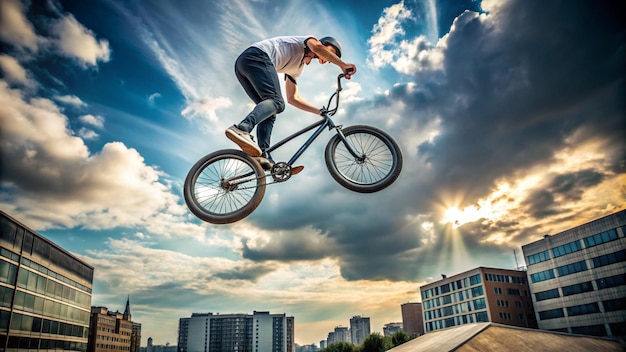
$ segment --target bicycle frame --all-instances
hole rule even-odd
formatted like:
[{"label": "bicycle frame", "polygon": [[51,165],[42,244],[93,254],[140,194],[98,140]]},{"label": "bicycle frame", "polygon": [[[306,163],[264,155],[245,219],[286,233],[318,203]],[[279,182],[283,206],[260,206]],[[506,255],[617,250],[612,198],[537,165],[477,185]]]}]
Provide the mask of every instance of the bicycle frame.
[{"label": "bicycle frame", "polygon": [[341,82],[341,78],[345,77],[345,74],[339,74],[337,80],[337,88],[334,94],[329,99],[328,104],[329,108],[334,97],[335,99],[335,108],[328,110],[322,115],[322,119],[315,123],[285,138],[266,150],[270,153],[292,140],[316,128],[317,128],[309,138],[293,155],[288,162],[288,165],[292,166],[295,162],[317,138],[325,128],[329,128],[329,130],[335,129],[337,133],[351,155],[361,162],[365,157],[356,153],[356,152],[347,141],[341,130],[341,125],[337,126],[331,118],[338,110],[339,102],[339,94],[342,89]]}]

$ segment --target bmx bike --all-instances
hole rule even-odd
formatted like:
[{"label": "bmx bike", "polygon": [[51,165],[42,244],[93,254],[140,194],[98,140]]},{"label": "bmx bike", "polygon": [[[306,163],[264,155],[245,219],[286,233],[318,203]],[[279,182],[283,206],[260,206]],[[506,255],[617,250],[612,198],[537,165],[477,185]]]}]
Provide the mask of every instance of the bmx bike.
[{"label": "bmx bike", "polygon": [[[266,185],[285,182],[293,176],[292,167],[296,161],[326,128],[336,133],[327,144],[324,155],[326,165],[329,172],[336,182],[352,191],[362,193],[373,193],[384,189],[392,184],[399,176],[402,168],[403,160],[400,148],[391,136],[377,128],[364,125],[357,125],[344,128],[340,125],[336,125],[331,118],[338,111],[340,94],[342,90],[341,81],[346,75],[341,73],[337,78],[337,88],[328,101],[329,110],[324,108],[319,121],[285,138],[266,150],[269,154],[295,138],[315,129],[308,139],[293,155],[288,162],[277,162],[266,172],[257,160],[240,150],[231,149],[219,150],[202,157],[189,171],[184,184],[184,197],[189,210],[201,220],[215,224],[226,224],[236,222],[250,215],[259,205],[264,197]],[[330,108],[334,98],[334,108]]]}]

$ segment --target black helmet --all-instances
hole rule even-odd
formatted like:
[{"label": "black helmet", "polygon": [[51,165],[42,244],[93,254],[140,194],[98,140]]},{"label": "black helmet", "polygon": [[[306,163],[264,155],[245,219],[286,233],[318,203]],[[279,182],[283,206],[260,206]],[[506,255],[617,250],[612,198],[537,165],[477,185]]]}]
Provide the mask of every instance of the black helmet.
[{"label": "black helmet", "polygon": [[336,54],[340,59],[341,57],[341,44],[335,38],[328,36],[320,39],[320,41],[324,46],[329,45],[335,48],[336,52]]}]

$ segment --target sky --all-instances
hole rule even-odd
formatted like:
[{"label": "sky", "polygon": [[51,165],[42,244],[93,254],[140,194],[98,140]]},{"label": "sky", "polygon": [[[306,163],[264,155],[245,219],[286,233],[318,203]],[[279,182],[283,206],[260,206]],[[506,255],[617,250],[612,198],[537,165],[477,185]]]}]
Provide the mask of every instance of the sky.
[{"label": "sky", "polygon": [[[421,301],[418,286],[480,266],[514,269],[525,264],[520,246],[626,208],[626,31],[615,1],[401,0],[347,0],[113,1],[4,0],[0,2],[0,209],[95,267],[92,304],[122,311],[129,294],[133,321],[142,323],[142,346],[150,336],[155,344],[176,344],[178,320],[195,312],[244,313],[267,311],[294,316],[296,344],[319,344],[335,326],[347,326],[354,315],[371,317],[371,330],[381,332],[385,323],[401,321],[401,303]],[[228,225],[212,225],[198,220],[187,209],[182,196],[183,179],[196,160],[215,150],[235,147],[224,135],[225,128],[240,121],[253,106],[233,74],[234,59],[252,42],[278,35],[334,36],[342,43],[344,61],[356,64],[357,72],[345,86],[335,122],[344,126],[364,124],[384,129],[398,141],[404,157],[404,168],[398,180],[386,190],[371,194],[352,193],[332,180],[323,161],[324,144],[333,135],[325,132],[300,160],[306,169],[286,183],[268,186],[262,204],[247,219]],[[312,62],[298,80],[300,96],[321,107],[333,91],[339,67]],[[289,105],[275,123],[274,142],[318,119]],[[275,160],[286,161],[299,146],[295,142],[272,154]]]}]

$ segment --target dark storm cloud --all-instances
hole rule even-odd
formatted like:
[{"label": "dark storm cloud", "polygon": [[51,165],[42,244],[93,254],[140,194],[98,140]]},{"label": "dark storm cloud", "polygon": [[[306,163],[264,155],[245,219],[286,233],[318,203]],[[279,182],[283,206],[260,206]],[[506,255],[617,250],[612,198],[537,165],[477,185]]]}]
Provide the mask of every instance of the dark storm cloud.
[{"label": "dark storm cloud", "polygon": [[527,211],[533,216],[538,219],[548,216],[557,214],[563,211],[561,207],[570,203],[580,200],[585,190],[599,184],[605,177],[605,175],[594,170],[585,170],[578,172],[556,175],[549,181],[545,188],[533,191],[523,204],[527,207]]},{"label": "dark storm cloud", "polygon": [[294,233],[282,234],[278,233],[272,235],[272,241],[260,249],[250,248],[246,240],[242,240],[242,254],[244,258],[256,261],[279,260],[286,261],[309,260],[315,260],[323,258],[328,255],[328,247],[324,244],[325,236],[318,237],[308,233]]},{"label": "dark storm cloud", "polygon": [[[560,201],[576,202],[589,187],[597,185],[609,176],[602,172],[624,169],[626,125],[624,95],[625,27],[613,2],[529,1],[498,2],[500,8],[484,16],[468,11],[457,18],[443,48],[443,67],[442,71],[416,70],[410,82],[394,85],[386,94],[352,108],[350,115],[366,117],[371,109],[402,115],[402,120],[386,129],[398,139],[409,129],[418,131],[436,119],[440,119],[440,135],[418,146],[416,151],[405,151],[405,167],[401,178],[389,189],[369,197],[337,191],[324,199],[309,190],[298,190],[307,201],[313,199],[321,204],[302,213],[281,207],[285,218],[297,219],[297,223],[284,220],[266,226],[311,226],[326,234],[335,246],[326,248],[327,255],[339,258],[342,276],[349,279],[422,279],[436,270],[440,259],[455,260],[450,240],[445,238],[449,228],[438,223],[442,194],[464,194],[464,207],[489,194],[498,179],[513,179],[524,170],[555,162],[555,152],[592,140],[606,141],[605,170],[588,169],[573,173],[556,174],[526,199],[510,199],[523,203],[529,210],[523,216],[527,222],[494,222],[481,218],[456,230],[466,251],[470,256],[483,258],[483,264],[509,262],[515,266],[508,240],[525,241],[541,232],[531,221],[557,213]],[[282,243],[283,236],[270,244],[245,253],[246,257],[257,260],[294,260],[293,243]],[[299,248],[298,258],[317,258],[321,253],[303,246]],[[418,225],[429,220],[433,224],[432,235]],[[411,222],[411,214],[425,214],[417,221]],[[489,237],[498,233],[502,241]],[[428,46],[422,41],[414,41],[417,45]],[[422,59],[414,57],[417,67]]]},{"label": "dark storm cloud", "polygon": [[[450,186],[480,194],[497,178],[542,161],[550,161],[555,150],[565,145],[565,136],[582,127],[594,134],[600,133],[619,144],[625,133],[623,114],[623,88],[624,68],[615,58],[623,55],[623,32],[618,31],[617,17],[611,15],[611,9],[590,7],[590,3],[551,2],[547,4],[535,2],[511,2],[498,16],[496,27],[488,25],[473,13],[464,13],[457,21],[457,29],[450,34],[445,55],[446,82],[435,95],[435,99],[448,100],[447,106],[457,108],[441,110],[445,129],[443,135],[432,143],[422,145],[419,150],[436,169],[439,186]],[[412,107],[419,109],[410,99],[405,102]],[[458,105],[453,101],[462,101],[466,106]],[[618,155],[612,162],[618,162]]]},{"label": "dark storm cloud", "polygon": [[231,270],[213,274],[214,277],[226,280],[243,280],[248,281],[255,282],[261,277],[275,270],[275,269],[268,266],[256,265],[251,266],[234,268]]}]

